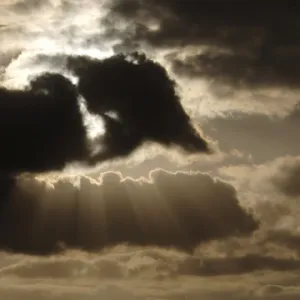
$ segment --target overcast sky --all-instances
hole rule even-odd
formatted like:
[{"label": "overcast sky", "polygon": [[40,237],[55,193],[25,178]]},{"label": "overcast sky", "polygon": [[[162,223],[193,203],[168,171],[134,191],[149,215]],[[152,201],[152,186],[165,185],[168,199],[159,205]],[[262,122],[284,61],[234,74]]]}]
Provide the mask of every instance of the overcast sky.
[{"label": "overcast sky", "polygon": [[193,0],[19,0],[2,0],[0,6],[0,141],[0,191],[1,203],[0,226],[0,296],[4,299],[156,299],[298,299],[300,294],[300,223],[299,219],[300,181],[300,143],[298,139],[300,122],[299,82],[300,78],[300,5],[293,1],[265,2],[226,0],[197,1]]}]

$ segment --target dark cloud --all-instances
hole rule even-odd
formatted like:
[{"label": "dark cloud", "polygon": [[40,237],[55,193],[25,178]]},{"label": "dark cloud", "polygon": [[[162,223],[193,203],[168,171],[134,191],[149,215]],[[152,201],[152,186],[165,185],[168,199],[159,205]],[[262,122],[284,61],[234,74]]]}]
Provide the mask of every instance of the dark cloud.
[{"label": "dark cloud", "polygon": [[[118,0],[113,2],[111,14],[109,14],[106,24],[110,29],[106,34],[119,36],[122,41],[118,47],[131,47],[137,44],[142,45],[146,44],[156,47],[179,49],[179,54],[185,53],[184,57],[180,58],[173,57],[172,61],[174,70],[187,76],[199,76],[210,79],[212,77],[233,84],[242,86],[246,84],[262,86],[279,84],[297,86],[299,79],[299,68],[294,65],[300,61],[299,52],[300,39],[299,30],[299,4],[289,1],[274,3],[257,3],[253,1],[218,1],[189,1],[171,0],[163,1],[155,0],[145,1],[133,0],[129,1]],[[125,29],[118,28],[118,22],[122,19],[126,21]],[[182,47],[195,47],[190,55],[187,49],[182,52]],[[132,44],[127,46],[130,39]]]},{"label": "dark cloud", "polygon": [[[233,86],[236,88],[264,87],[282,85],[293,87],[299,87],[300,69],[294,66],[300,63],[300,56],[291,55],[286,57],[279,55],[273,58],[269,58],[269,62],[262,61],[256,57],[253,57],[242,54],[230,53],[220,53],[211,51],[207,51],[203,53],[194,55],[189,55],[183,59],[178,58],[170,56],[168,58],[172,60],[172,69],[176,74],[193,78],[204,78],[210,80],[214,80],[219,84],[221,83]],[[211,90],[214,91],[214,84]]]},{"label": "dark cloud", "polygon": [[85,131],[77,102],[77,92],[75,87],[63,76],[56,74],[46,74],[31,82],[31,86],[26,90],[10,90],[5,88],[1,88],[0,93],[0,138],[1,142],[0,157],[0,168],[3,173],[14,173],[26,171],[45,171],[53,169],[62,169],[68,161],[83,159],[88,155],[85,139]]},{"label": "dark cloud", "polygon": [[[273,6],[272,11],[269,4],[261,4],[260,10],[252,1],[203,1],[199,2],[193,1],[185,1],[184,3],[179,0],[162,2],[157,0],[147,1],[132,0],[132,1],[117,0],[113,2],[112,9],[112,15],[116,14],[116,17],[124,17],[133,23],[127,28],[131,30],[133,38],[137,40],[145,40],[152,44],[160,46],[178,46],[194,44],[214,45],[219,46],[236,47],[249,44],[249,33],[252,39],[255,33],[255,26],[264,25],[268,23],[273,16],[280,12]],[[152,30],[147,25],[155,20],[159,25],[157,30]],[[267,15],[265,10],[268,8]]]},{"label": "dark cloud", "polygon": [[108,173],[103,176],[99,184],[85,177],[77,178],[80,182],[80,187],[76,188],[68,179],[59,181],[54,184],[54,188],[50,188],[44,183],[29,177],[22,177],[17,180],[15,185],[9,192],[0,219],[1,237],[0,241],[3,247],[17,251],[43,253],[59,250],[62,245],[69,247],[77,247],[89,250],[96,250],[103,247],[127,243],[134,245],[151,245],[171,247],[175,247],[186,250],[192,250],[198,243],[212,239],[251,233],[258,225],[251,215],[240,206],[234,188],[226,183],[212,178],[208,175],[197,173],[176,173],[172,174],[165,171],[156,171],[151,174],[152,181],[135,181],[131,179],[121,180],[120,174]]},{"label": "dark cloud", "polygon": [[[55,74],[44,74],[31,81],[30,86],[27,90],[9,90],[2,87],[0,96],[1,104],[0,139],[5,146],[0,149],[0,165],[3,172],[38,171],[44,171],[63,168],[67,163],[74,161],[85,161],[92,164],[117,157],[126,156],[146,141],[153,141],[168,146],[178,146],[190,153],[209,152],[208,145],[192,125],[189,117],[185,112],[176,93],[176,84],[169,78],[165,69],[153,61],[146,58],[143,54],[134,53],[130,55],[121,54],[102,60],[96,60],[86,57],[66,57],[67,67],[79,77],[78,87],[74,86],[71,82],[61,75]],[[105,123],[106,132],[102,140],[103,151],[93,156],[89,152],[82,116],[79,110],[78,99],[79,94],[86,100],[88,110],[92,113],[102,117]],[[117,113],[117,119],[110,117],[109,112]]]},{"label": "dark cloud", "polygon": [[[110,111],[116,112],[120,119],[120,123],[112,120],[108,124],[108,128],[114,131],[119,138],[106,141],[111,145],[110,150],[115,149],[117,155],[125,155],[146,139],[158,142],[167,146],[178,145],[188,152],[209,152],[207,143],[191,125],[191,121],[181,105],[176,90],[176,83],[170,79],[166,70],[160,65],[149,59],[142,53],[133,52],[129,55],[120,54],[101,61],[94,60],[83,57],[69,58],[69,66],[79,76],[78,91],[87,101],[87,105],[91,112],[98,114]],[[124,145],[122,150],[119,144]],[[127,148],[125,145],[127,140]]]}]

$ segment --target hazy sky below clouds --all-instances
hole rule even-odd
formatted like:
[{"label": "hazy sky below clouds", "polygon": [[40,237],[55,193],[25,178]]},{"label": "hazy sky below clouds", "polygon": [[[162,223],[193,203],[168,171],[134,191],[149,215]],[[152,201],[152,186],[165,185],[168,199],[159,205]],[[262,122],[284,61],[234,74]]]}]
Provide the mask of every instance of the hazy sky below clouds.
[{"label": "hazy sky below clouds", "polygon": [[299,188],[300,176],[300,145],[298,138],[300,119],[299,83],[300,79],[300,6],[294,1],[265,2],[226,0],[195,1],[191,0],[39,0],[4,0],[0,5],[0,141],[0,299],[90,299],[161,300],[278,299],[287,300],[299,298],[300,254]]}]

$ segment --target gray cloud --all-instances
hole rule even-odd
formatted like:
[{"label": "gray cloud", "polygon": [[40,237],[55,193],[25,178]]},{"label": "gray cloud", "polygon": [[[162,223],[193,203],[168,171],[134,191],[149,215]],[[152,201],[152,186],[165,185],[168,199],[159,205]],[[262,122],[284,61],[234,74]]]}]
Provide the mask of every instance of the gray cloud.
[{"label": "gray cloud", "polygon": [[179,267],[182,274],[204,276],[214,276],[221,275],[238,274],[247,273],[259,270],[285,271],[292,270],[300,270],[300,261],[295,259],[280,259],[268,256],[258,255],[247,255],[242,257],[234,258],[218,258],[202,259],[193,258],[189,260],[184,261]]},{"label": "gray cloud", "polygon": [[[203,115],[217,116],[228,111],[252,113],[284,117],[292,113],[299,100],[297,96],[298,90],[299,72],[298,67],[300,38],[298,33],[299,23],[297,4],[282,3],[274,4],[256,4],[251,1],[203,1],[199,2],[193,1],[140,1],[136,0],[126,1],[119,0],[112,2],[109,13],[103,25],[107,30],[107,36],[114,36],[121,41],[113,46],[116,51],[120,51],[136,49],[145,49],[150,53],[159,57],[170,70],[180,83],[186,106],[193,112],[195,117]],[[198,107],[204,108],[201,112]]]},{"label": "gray cloud", "polygon": [[[179,85],[178,90],[183,98],[182,106],[188,113],[186,120],[189,125],[200,116],[222,116],[208,121],[198,120],[205,133],[218,142],[223,153],[219,156],[214,155],[202,161],[184,162],[183,168],[218,173],[231,184],[213,179],[209,174],[156,171],[152,172],[150,181],[125,179],[115,172],[102,175],[65,177],[52,181],[25,174],[17,178],[0,175],[0,247],[12,251],[43,254],[58,251],[59,255],[39,256],[0,252],[0,297],[4,299],[131,299],[238,299],[299,299],[299,201],[299,159],[288,155],[298,155],[297,135],[299,126],[298,97],[299,27],[298,4],[287,2],[269,4],[244,1],[116,0],[103,7],[102,1],[28,1],[3,1],[0,12],[2,25],[0,32],[3,42],[1,46],[1,79],[18,87],[23,77],[48,70],[64,73],[68,59],[74,58],[72,68],[76,69],[79,54],[101,58],[129,50],[143,49],[162,63]],[[135,119],[120,106],[118,119],[107,117],[107,130],[117,138],[105,140],[114,148],[122,138],[124,121],[120,115]],[[156,148],[149,154],[154,158],[127,172],[142,176],[155,166],[163,166],[174,171],[179,167],[164,157],[156,157]],[[113,81],[122,68],[113,68],[104,85],[105,95],[114,96],[123,89],[110,90],[108,82]],[[156,137],[161,140],[164,125],[170,120],[160,119]],[[82,84],[81,89],[87,94],[99,84]],[[178,124],[170,121],[170,132],[175,133]],[[189,140],[181,139],[180,144],[190,149]],[[282,119],[268,119],[257,114],[277,116]],[[24,156],[30,144],[20,144]],[[48,152],[62,154],[57,148],[48,148]],[[68,251],[70,247],[94,251]],[[113,8],[104,21],[107,7]],[[45,152],[35,151],[37,159]],[[118,170],[120,165],[106,164]],[[137,85],[147,90],[145,82]],[[163,155],[173,155],[171,148]],[[169,248],[189,250],[189,253]],[[235,111],[234,116],[223,112]],[[98,251],[108,245],[114,247]],[[143,246],[125,246],[124,243]],[[148,117],[138,122],[148,122]],[[92,102],[94,109],[100,108]]]},{"label": "gray cloud", "polygon": [[[153,298],[172,299],[181,299],[186,296],[193,300],[202,297],[206,299],[218,300],[223,298],[248,300],[253,299],[279,299],[295,299],[299,296],[298,279],[299,273],[293,264],[290,270],[284,266],[285,272],[276,272],[268,271],[268,262],[273,261],[271,269],[283,263],[283,260],[278,259],[266,258],[262,268],[258,268],[259,271],[251,275],[238,271],[245,269],[255,269],[256,264],[260,259],[253,258],[226,259],[200,259],[172,250],[167,250],[150,247],[146,248],[116,247],[108,251],[92,255],[82,252],[68,252],[63,255],[48,257],[16,256],[1,254],[2,265],[0,269],[0,295],[8,299],[14,299],[21,296],[25,299],[97,299],[101,298],[118,299],[149,299]],[[223,276],[211,277],[214,275],[223,274]],[[250,267],[254,261],[254,268]],[[226,269],[230,275],[226,275]],[[286,260],[285,266],[289,265]]]},{"label": "gray cloud", "polygon": [[[6,200],[3,204],[1,220],[1,241],[2,247],[18,251],[45,253],[60,249],[59,245],[63,242],[70,247],[77,247],[93,250],[115,244],[126,243],[140,245],[157,245],[191,250],[199,243],[206,240],[233,235],[249,234],[259,226],[251,215],[240,206],[234,189],[226,183],[201,173],[170,173],[163,171],[154,171],[151,176],[152,182],[136,181],[129,179],[122,180],[117,173],[108,173],[103,176],[100,183],[95,183],[90,179],[77,177],[81,188],[77,189],[69,180],[58,180],[50,190],[45,184],[30,178],[20,178],[11,189]],[[44,215],[46,209],[48,215]]]},{"label": "gray cloud", "polygon": [[275,187],[279,189],[282,193],[290,197],[296,197],[300,196],[300,189],[299,185],[300,177],[300,159],[295,159],[294,161],[286,160],[286,162],[284,162],[279,166],[277,174],[274,175],[271,179]]},{"label": "gray cloud", "polygon": [[290,155],[295,156],[300,153],[300,145],[296,143],[300,121],[296,110],[293,114],[284,118],[271,118],[258,114],[249,115],[241,112],[240,113],[226,114],[222,117],[218,117],[213,119],[203,120],[201,127],[213,140],[217,140],[221,151],[228,153],[235,149],[242,153],[247,157],[251,156],[251,162],[258,164],[264,163],[282,156]]},{"label": "gray cloud", "polygon": [[212,51],[206,51],[197,55],[189,55],[183,59],[174,57],[172,60],[172,69],[176,74],[192,78],[202,78],[215,81],[211,88],[212,93],[215,87],[220,84],[232,86],[234,88],[244,89],[255,88],[267,88],[271,86],[287,86],[292,88],[298,88],[300,73],[298,68],[293,67],[300,62],[300,57],[293,55],[287,55],[283,58],[280,54],[266,62],[262,62],[256,58],[250,57],[246,55],[231,53],[220,53]]},{"label": "gray cloud", "polygon": [[[190,46],[200,46],[208,47],[208,53],[175,62],[176,69],[186,74],[208,77],[212,76],[215,79],[223,77],[248,81],[253,84],[296,84],[299,73],[292,63],[300,59],[297,55],[293,57],[290,52],[299,47],[300,42],[299,35],[295,29],[299,27],[296,4],[283,3],[277,4],[256,4],[251,1],[238,2],[234,1],[203,1],[199,2],[191,1],[145,1],[124,1],[120,0],[113,2],[111,15],[108,17],[123,18],[130,24],[125,28],[125,33],[120,30],[116,31],[120,37],[129,36],[134,40],[147,43],[157,47],[172,48]],[[227,54],[214,54],[214,50],[225,50]]]},{"label": "gray cloud", "polygon": [[[246,165],[224,167],[221,171],[237,190],[242,203],[250,207],[253,212],[254,216],[260,220],[260,243],[256,239],[253,244],[264,245],[269,243],[278,245],[275,247],[284,247],[293,251],[294,258],[299,256],[299,217],[298,219],[299,210],[298,205],[299,195],[297,187],[298,175],[297,168],[300,157],[285,156],[274,160],[264,164],[250,166]],[[289,251],[282,249],[281,254]]]},{"label": "gray cloud", "polygon": [[17,1],[16,3],[12,4],[10,8],[16,13],[19,14],[27,14],[31,12],[32,12],[33,9],[36,13],[37,12],[46,5],[51,5],[51,2],[47,0],[45,1],[46,0],[39,1],[41,0],[33,0],[25,1],[25,2],[21,0],[22,1]]},{"label": "gray cloud", "polygon": [[252,187],[254,193],[261,192],[265,194],[267,198],[273,198],[273,204],[282,204],[287,206],[295,204],[299,194],[298,182],[299,178],[299,155],[295,156],[286,155],[269,161],[263,164],[251,165],[253,166],[246,165],[242,165],[225,167],[219,171],[228,177],[234,178],[235,186],[240,191]]}]

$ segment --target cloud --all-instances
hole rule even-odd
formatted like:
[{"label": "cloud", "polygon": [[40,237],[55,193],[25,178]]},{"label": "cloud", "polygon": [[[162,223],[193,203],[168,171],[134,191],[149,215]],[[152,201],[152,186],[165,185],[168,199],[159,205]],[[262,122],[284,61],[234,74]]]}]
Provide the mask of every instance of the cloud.
[{"label": "cloud", "polygon": [[[201,3],[170,1],[104,1],[84,0],[79,4],[73,1],[42,1],[40,6],[20,2],[26,9],[21,13],[14,12],[12,3],[2,5],[1,15],[4,25],[0,31],[0,35],[5,42],[1,47],[3,52],[22,49],[24,53],[36,52],[52,54],[63,52],[70,54],[88,54],[100,57],[131,51],[142,50],[162,63],[179,85],[184,106],[188,110],[191,117],[199,119],[203,116],[215,116],[230,111],[238,111],[283,117],[289,115],[299,101],[297,86],[298,70],[293,67],[299,59],[297,50],[298,36],[297,32],[298,20],[286,6],[273,5],[271,10],[267,5],[261,5],[259,9],[248,1],[243,1],[243,6],[233,0],[225,3],[201,1]],[[16,64],[12,63],[6,70],[10,70]],[[14,73],[11,79],[15,81],[17,73]],[[257,12],[266,11],[263,15]],[[283,19],[282,24],[276,23]],[[234,13],[239,12],[240,16]]]},{"label": "cloud", "polygon": [[89,261],[83,256],[78,258],[66,255],[66,256],[42,259],[41,257],[28,259],[1,269],[0,274],[1,277],[14,276],[21,278],[42,279],[40,278],[57,279],[76,278],[80,277],[89,278],[95,278],[118,279],[127,277],[126,270],[117,259],[111,259],[107,257],[99,255],[100,256]]},{"label": "cloud", "polygon": [[87,150],[85,144],[85,131],[76,98],[77,96],[76,88],[67,79],[60,75],[56,74],[46,74],[31,83],[31,87],[26,90],[10,90],[2,87],[0,91],[1,106],[0,137],[2,146],[0,150],[1,170],[4,173],[16,173],[24,171],[45,171],[53,169],[62,169],[69,160],[84,158],[87,154]]},{"label": "cloud", "polygon": [[[56,74],[47,74],[41,75],[31,81],[28,90],[10,90],[2,87],[1,120],[1,140],[6,146],[1,149],[1,167],[3,171],[11,172],[30,171],[46,171],[54,169],[61,169],[68,163],[76,161],[82,161],[92,165],[99,162],[129,155],[146,141],[152,141],[167,146],[177,146],[189,153],[209,152],[208,145],[193,126],[189,117],[184,110],[176,93],[175,83],[169,78],[165,69],[142,54],[135,53],[127,55],[122,54],[101,60],[92,59],[87,57],[66,57],[68,63],[67,67],[78,76],[78,87],[74,85],[62,75]],[[104,135],[99,138],[102,149],[95,154],[91,153],[85,132],[83,116],[79,109],[78,98],[81,94],[85,99],[88,112],[102,118],[106,131]],[[117,118],[111,117],[111,113],[116,114]]]},{"label": "cloud", "polygon": [[300,261],[293,259],[281,259],[260,255],[246,255],[246,256],[235,258],[222,258],[202,259],[193,258],[189,260],[184,261],[180,266],[180,272],[187,275],[210,276],[225,275],[234,274],[238,274],[247,273],[259,270],[287,271],[290,270],[300,270]]},{"label": "cloud", "polygon": [[281,85],[298,88],[299,75],[300,75],[297,68],[293,68],[293,65],[298,63],[299,57],[288,56],[284,59],[276,57],[276,62],[262,62],[255,58],[244,55],[231,53],[215,53],[208,51],[199,54],[187,56],[183,59],[178,58],[174,58],[172,62],[172,69],[175,73],[192,78],[203,78],[214,81],[214,85],[212,86],[211,90],[219,84],[226,84],[238,89],[259,88],[267,88],[271,86],[276,86]]},{"label": "cloud", "polygon": [[246,211],[239,204],[235,190],[229,185],[222,181],[214,179],[208,175],[199,173],[186,173],[180,172],[172,174],[158,169],[151,174],[150,182],[143,180],[135,181],[129,178],[124,179],[116,173],[105,173],[98,181],[84,177],[77,176],[72,180],[67,178],[56,181],[49,186],[46,182],[31,177],[21,176],[10,190],[1,213],[1,240],[2,248],[23,252],[46,253],[62,249],[66,246],[94,250],[112,245],[127,243],[134,245],[154,245],[170,247],[175,247],[186,250],[192,250],[197,244],[207,240],[229,236],[249,234],[258,227],[257,221]]},{"label": "cloud", "polygon": [[[274,12],[279,13],[274,5],[272,14],[269,9],[267,14],[262,14],[262,11],[270,5],[261,5],[259,14],[258,12],[253,19],[253,14],[256,10],[257,6],[249,1],[244,1],[243,4],[232,1],[224,3],[217,1],[203,1],[200,3],[189,1],[182,3],[179,1],[164,1],[163,3],[155,0],[151,1],[121,1],[114,1],[112,5],[112,13],[117,17],[122,17],[131,22],[127,29],[133,38],[137,40],[144,40],[155,45],[168,47],[170,46],[189,44],[204,44],[220,46],[225,46],[233,48],[238,48],[244,45],[248,45],[255,42],[251,39],[255,33],[260,33],[259,28],[255,31],[255,26],[264,25]],[[233,14],[233,7],[237,10]]]},{"label": "cloud", "polygon": [[[249,300],[264,297],[264,299],[296,299],[299,294],[298,281],[299,273],[294,265],[281,272],[270,271],[266,261],[275,261],[271,268],[281,263],[271,258],[266,258],[264,263],[255,271],[257,261],[254,257],[234,259],[202,259],[178,252],[178,251],[149,247],[143,249],[130,247],[116,247],[100,253],[90,254],[83,252],[67,252],[63,255],[54,255],[50,257],[38,257],[10,255],[1,252],[1,261],[3,265],[0,269],[1,282],[0,287],[0,295],[8,299],[14,299],[21,296],[25,299],[97,299],[101,298],[108,299],[143,299],[147,298],[178,299],[185,297],[192,299],[202,298],[215,300],[222,299],[242,299]],[[250,268],[256,273],[239,272]],[[255,267],[250,267],[253,258]]]},{"label": "cloud", "polygon": [[107,31],[107,36],[116,36],[120,40],[117,48],[130,50],[140,48],[164,57],[164,63],[177,78],[181,85],[186,99],[187,107],[192,109],[200,105],[208,107],[204,114],[214,116],[227,111],[238,111],[283,117],[290,114],[298,102],[298,83],[300,76],[298,68],[293,67],[300,61],[299,52],[300,38],[298,29],[300,25],[297,13],[298,4],[291,5],[284,3],[274,5],[266,4],[256,4],[250,1],[203,1],[199,2],[193,1],[142,1],[134,0],[130,1],[118,0],[112,2],[106,20],[103,24]]},{"label": "cloud", "polygon": [[[298,207],[299,195],[297,187],[298,175],[297,167],[299,162],[299,156],[284,156],[268,162],[268,163],[250,166],[246,165],[223,167],[220,171],[229,182],[237,189],[241,203],[252,210],[254,216],[260,221],[260,231],[262,244],[269,243],[274,243],[280,247],[284,247],[293,251],[297,258],[299,254],[299,247],[300,227],[298,215],[299,211]],[[283,254],[287,250],[282,250]]]},{"label": "cloud", "polygon": [[287,248],[294,249],[297,253],[299,256],[300,252],[298,251],[300,243],[300,236],[298,232],[294,232],[288,229],[282,229],[280,230],[270,230],[268,231],[267,240],[278,244],[285,245]]},{"label": "cloud", "polygon": [[22,1],[18,1],[12,5],[11,4],[11,9],[17,13],[20,14],[26,14],[32,11],[33,10],[38,11],[48,4],[48,5],[51,4],[51,1],[47,1],[30,0],[25,2],[21,0]]},{"label": "cloud", "polygon": [[300,195],[299,181],[300,179],[300,158],[298,157],[294,159],[288,159],[288,158],[282,162],[281,163],[278,168],[278,172],[271,178],[271,180],[276,188],[280,191],[287,196],[292,197],[299,197]]},{"label": "cloud", "polygon": [[[235,182],[234,186],[240,191],[250,187],[254,191],[258,191],[263,192],[269,196],[274,197],[274,200],[279,199],[279,201],[283,201],[289,198],[291,199],[288,203],[293,203],[292,199],[297,199],[299,195],[296,182],[298,178],[298,174],[299,156],[284,155],[286,156],[278,157],[263,164],[258,164],[250,166],[246,165],[228,166],[220,169],[220,173],[224,175],[228,178],[232,178]],[[273,196],[276,194],[276,197]]]},{"label": "cloud", "polygon": [[[274,5],[264,4],[257,5],[250,1],[244,1],[240,3],[236,1],[203,1],[199,2],[191,1],[184,2],[171,0],[162,2],[156,0],[148,1],[131,1],[117,0],[112,3],[110,17],[125,19],[129,24],[123,31],[119,28],[119,36],[129,36],[134,40],[148,43],[157,47],[171,48],[191,46],[201,46],[208,49],[208,55],[201,55],[199,60],[193,60],[190,65],[191,70],[198,65],[204,67],[202,75],[210,77],[210,71],[215,72],[219,75],[235,76],[237,69],[243,72],[245,62],[247,66],[258,66],[259,70],[264,70],[265,76],[259,76],[258,85],[268,77],[269,67],[276,78],[283,83],[287,81],[294,82],[292,62],[290,53],[299,46],[299,33],[294,29],[299,27],[299,23],[295,9],[299,6],[295,4],[293,8],[288,4],[284,3]],[[223,50],[223,55],[218,54],[213,51]],[[281,56],[282,64],[274,57]]]},{"label": "cloud", "polygon": [[204,132],[213,140],[217,140],[221,151],[227,153],[235,149],[243,153],[246,157],[251,156],[251,161],[255,164],[262,164],[271,160],[288,155],[293,156],[297,156],[300,152],[300,146],[295,141],[298,135],[298,129],[300,125],[300,119],[296,112],[292,115],[282,118],[269,118],[258,113],[250,115],[242,112],[237,112],[232,114],[229,114],[209,120],[204,120],[201,125]]},{"label": "cloud", "polygon": [[[117,170],[129,168],[127,174],[143,175],[156,166],[171,169],[174,173],[159,170],[153,171],[149,178],[135,180],[111,173],[91,176],[66,176],[62,174],[55,180],[49,180],[52,174],[11,176],[0,173],[0,248],[10,251],[0,254],[0,298],[11,299],[168,299],[299,299],[299,218],[298,159],[297,132],[299,120],[297,110],[299,73],[296,65],[299,60],[298,5],[289,9],[286,4],[258,4],[248,1],[191,1],[125,0],[109,1],[104,8],[101,1],[90,0],[74,1],[1,1],[1,44],[0,75],[5,85],[0,94],[10,96],[5,100],[27,97],[36,109],[27,113],[39,126],[19,118],[11,127],[15,140],[0,127],[0,133],[12,147],[6,150],[1,139],[0,161],[7,171],[35,171],[64,168],[65,164],[78,159],[93,164],[102,160],[101,166]],[[208,140],[194,127],[195,121],[220,147],[223,153],[202,158],[190,155],[179,167],[176,152],[207,153]],[[86,141],[89,132],[81,104],[83,100],[77,93],[83,94],[90,116],[98,116],[103,128],[98,141]],[[21,90],[22,81],[45,71],[57,74],[38,78],[34,85]],[[199,172],[175,172],[176,168],[206,171],[222,176],[228,183]],[[79,111],[78,117],[64,116],[62,104],[70,99],[68,109]],[[126,55],[125,51],[141,49],[147,53],[146,59],[140,54]],[[48,103],[52,113],[46,114],[39,102]],[[18,254],[14,252],[37,254],[60,253],[42,256]],[[0,121],[10,125],[9,119],[5,116]],[[163,156],[155,156],[164,145]],[[102,20],[111,5],[114,9]],[[171,87],[170,97],[162,96]],[[114,51],[121,54],[107,59]],[[80,248],[84,251],[70,251],[69,248]],[[121,169],[118,164],[131,161]],[[203,116],[215,118],[204,122]],[[100,85],[94,77],[102,77]],[[266,119],[266,115],[282,119]],[[257,165],[236,165],[243,162]],[[47,130],[55,134],[42,135]],[[16,156],[13,161],[5,158]],[[283,158],[265,162],[289,154]]]},{"label": "cloud", "polygon": [[178,252],[174,250],[167,250],[162,248],[148,247],[143,249],[139,248],[134,248],[126,246],[121,252],[113,248],[109,249],[105,252],[89,255],[84,252],[67,252],[60,256],[55,255],[50,257],[31,257],[25,256],[23,260],[17,258],[15,263],[10,262],[5,266],[0,269],[0,278],[6,278],[15,277],[23,279],[39,280],[46,279],[50,281],[66,279],[79,280],[90,280],[97,279],[108,280],[133,279],[135,278],[152,280],[159,279],[163,280],[174,279],[183,276],[198,276],[200,281],[200,277],[208,277],[224,275],[240,275],[254,272],[262,270],[269,271],[279,271],[286,272],[299,271],[300,267],[300,262],[296,259],[286,259],[269,256],[259,255],[246,255],[238,257],[205,257],[193,256]]},{"label": "cloud", "polygon": [[[141,143],[145,139],[154,140],[167,146],[178,145],[188,152],[209,152],[207,143],[191,125],[191,121],[181,105],[177,94],[175,82],[170,79],[166,70],[157,63],[149,59],[142,53],[135,52],[129,55],[121,54],[99,61],[86,58],[69,58],[69,67],[75,69],[75,73],[79,78],[78,88],[79,92],[86,99],[88,108],[94,113],[103,113],[109,111],[116,112],[120,120],[121,126],[116,122],[110,122],[106,125],[119,136],[112,141],[107,141],[118,154],[128,153],[132,148]],[[122,147],[124,148],[118,153]]]},{"label": "cloud", "polygon": [[5,51],[1,52],[0,65],[0,75],[3,75],[5,72],[5,68],[15,59],[21,54],[21,51],[17,49],[16,49],[9,51]]}]

